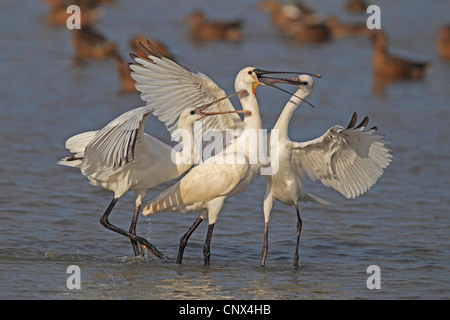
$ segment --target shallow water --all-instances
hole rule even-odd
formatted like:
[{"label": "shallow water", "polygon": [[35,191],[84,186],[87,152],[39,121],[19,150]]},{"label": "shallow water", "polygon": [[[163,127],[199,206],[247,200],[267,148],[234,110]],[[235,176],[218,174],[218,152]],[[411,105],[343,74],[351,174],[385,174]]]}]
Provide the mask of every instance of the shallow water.
[{"label": "shallow water", "polygon": [[[394,83],[384,88],[384,96],[373,92],[370,42],[364,38],[345,38],[324,44],[302,45],[291,43],[279,36],[265,13],[254,10],[255,0],[236,4],[224,1],[178,1],[136,1],[130,6],[119,0],[113,5],[103,7],[104,16],[96,25],[107,37],[117,42],[124,55],[128,53],[128,39],[137,32],[164,41],[179,61],[191,69],[206,73],[226,91],[231,93],[234,76],[243,66],[252,65],[267,69],[303,70],[323,74],[309,100],[317,108],[301,107],[292,118],[290,129],[291,140],[304,141],[317,137],[334,124],[347,125],[353,111],[370,117],[370,125],[376,125],[391,143],[394,154],[393,163],[374,187],[365,195],[350,201],[317,183],[307,183],[308,191],[334,203],[328,207],[309,204],[302,206],[303,227],[300,251],[300,268],[296,271],[291,270],[295,239],[296,216],[293,208],[276,203],[270,226],[269,254],[265,268],[259,267],[264,225],[261,205],[265,179],[258,178],[243,192],[227,202],[215,228],[212,244],[211,267],[203,267],[202,248],[206,231],[206,222],[194,233],[186,250],[182,266],[150,257],[134,259],[129,241],[103,228],[98,221],[111,199],[111,193],[92,187],[78,171],[56,165],[59,159],[67,155],[63,142],[73,134],[99,128],[124,111],[143,104],[137,94],[120,94],[116,70],[112,61],[87,61],[83,67],[73,66],[70,32],[66,28],[49,25],[45,19],[47,7],[40,1],[27,2],[26,6],[11,0],[0,3],[1,85],[0,147],[1,151],[0,179],[0,299],[449,299],[449,172],[449,93],[450,62],[438,59],[435,42],[437,27],[448,22],[449,3],[442,1],[411,1],[381,2],[382,27],[390,33],[393,50],[408,56],[431,61],[433,67],[423,81]],[[200,7],[217,19],[240,17],[245,20],[243,41],[237,44],[215,43],[197,46],[190,43],[182,17]],[[169,257],[176,257],[179,238],[196,218],[195,214],[162,213],[139,221],[138,231]],[[270,88],[259,88],[258,94],[265,128],[271,128],[288,97]],[[133,197],[131,193],[119,201],[111,217],[112,223],[127,228],[132,215]],[[364,21],[367,15],[352,16],[342,12],[343,1],[320,0],[310,3],[324,15],[333,13],[342,18]],[[81,290],[69,290],[66,284],[69,265],[78,265],[81,271]],[[381,273],[381,289],[368,290],[366,283],[369,265],[379,265]],[[155,119],[149,119],[146,131],[170,143],[165,128]],[[150,191],[148,199],[162,191],[167,184]]]}]

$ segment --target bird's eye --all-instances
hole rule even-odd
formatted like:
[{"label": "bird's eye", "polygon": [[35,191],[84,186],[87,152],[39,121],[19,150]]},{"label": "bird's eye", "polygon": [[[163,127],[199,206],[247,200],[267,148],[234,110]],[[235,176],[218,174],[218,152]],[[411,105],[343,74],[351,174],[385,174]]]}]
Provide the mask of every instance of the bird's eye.
[{"label": "bird's eye", "polygon": [[305,85],[308,85],[310,83],[306,82],[305,81]]},{"label": "bird's eye", "polygon": [[252,75],[253,72],[251,70],[247,72],[249,73],[247,74]]},{"label": "bird's eye", "polygon": [[190,115],[194,115],[195,113],[194,109],[193,111],[192,109],[190,112]]}]

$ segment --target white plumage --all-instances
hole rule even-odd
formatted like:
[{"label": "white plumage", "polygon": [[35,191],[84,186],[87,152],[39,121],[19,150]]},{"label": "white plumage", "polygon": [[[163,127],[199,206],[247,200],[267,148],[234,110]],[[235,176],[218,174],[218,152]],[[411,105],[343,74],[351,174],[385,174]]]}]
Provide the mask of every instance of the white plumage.
[{"label": "white plumage", "polygon": [[[113,191],[114,197],[100,221],[105,227],[130,238],[135,255],[140,255],[139,243],[158,257],[164,257],[151,243],[135,234],[135,230],[140,207],[148,189],[167,181],[177,178],[188,170],[197,159],[194,147],[206,130],[222,130],[244,128],[244,123],[238,115],[233,113],[243,112],[235,110],[223,91],[210,78],[200,73],[194,74],[186,68],[164,57],[157,50],[150,51],[142,47],[143,52],[147,53],[148,59],[133,56],[136,63],[131,66],[132,76],[136,81],[136,88],[141,91],[141,96],[147,106],[128,111],[112,121],[100,131],[93,131],[77,135],[67,140],[66,147],[75,155],[62,159],[59,164],[79,168],[92,184]],[[174,162],[172,158],[172,148],[159,140],[144,133],[145,122],[151,113],[164,123],[174,139],[180,139],[179,130],[185,130],[189,133],[190,147],[183,146],[183,151],[177,152]],[[135,208],[129,232],[110,224],[108,218],[118,199],[131,189],[135,191]],[[252,92],[263,81],[260,77],[265,71],[253,68],[246,68],[247,76],[252,79],[250,86]],[[248,116],[246,121],[252,123],[256,120],[260,124],[259,113],[256,109],[254,114]],[[194,131],[192,126],[195,119],[202,122],[201,130]],[[248,93],[240,92],[240,100],[245,100]],[[203,112],[205,105],[209,105],[207,113]],[[215,117],[205,117],[214,113]],[[151,48],[155,49],[149,42]]]},{"label": "white plumage", "polygon": [[[149,51],[147,47],[141,46],[141,50],[148,55],[148,59],[144,59],[134,55],[132,56],[136,63],[129,65],[132,71],[131,76],[136,82],[136,87],[141,93],[141,99],[154,108],[154,115],[165,124],[171,134],[176,128],[178,120],[181,113],[184,109],[209,104],[222,98],[227,95],[216,83],[203,73],[193,73],[185,67],[161,55],[155,47],[148,41],[147,46],[153,50]],[[230,113],[214,117],[210,117],[202,120],[202,125],[203,131],[214,129],[221,131],[229,129],[238,129],[243,127],[243,123],[240,117],[234,113]],[[211,105],[208,109],[209,112],[234,111],[235,109],[229,99],[225,99]],[[197,140],[201,137],[201,132],[195,135]]]},{"label": "white plumage", "polygon": [[293,155],[292,160],[298,175],[302,176],[306,173],[311,180],[320,180],[325,186],[333,188],[349,199],[357,197],[367,191],[377,180],[383,173],[383,169],[389,165],[391,156],[388,149],[385,147],[386,141],[380,141],[383,136],[379,134],[373,134],[377,129],[372,129],[364,131],[365,127],[364,125],[360,127],[344,129],[342,126],[335,126],[331,128],[322,136],[314,140],[308,142],[300,143],[293,142],[290,146]]},{"label": "white plumage", "polygon": [[[116,118],[99,131],[92,131],[74,136],[66,141],[66,147],[76,155],[62,159],[59,164],[78,167],[93,185],[100,186],[114,192],[114,197],[119,198],[129,190],[135,190],[141,201],[145,195],[146,190],[164,182],[174,179],[191,167],[192,162],[176,164],[167,159],[171,159],[172,147],[144,132],[145,121],[154,110],[150,107],[141,107],[129,111]],[[191,116],[187,110],[180,121],[180,128],[192,131],[193,122],[200,117],[198,114]],[[188,147],[193,148],[193,144]]]},{"label": "white plumage", "polygon": [[326,205],[328,202],[305,191],[302,181],[307,176],[312,180],[319,180],[326,186],[335,189],[347,198],[354,198],[366,192],[378,179],[383,174],[383,170],[390,164],[392,156],[389,149],[384,145],[388,143],[382,139],[384,135],[376,134],[376,127],[365,131],[368,121],[367,116],[356,128],[356,112],[353,116],[348,127],[334,126],[319,138],[305,142],[292,142],[288,136],[288,127],[291,116],[303,99],[307,97],[313,90],[314,80],[308,75],[301,75],[298,80],[308,85],[301,85],[296,93],[287,103],[273,129],[278,131],[278,140],[270,137],[270,150],[278,150],[279,155],[278,172],[272,175],[266,175],[266,191],[263,204],[265,221],[265,231],[262,263],[264,267],[267,254],[268,244],[268,227],[272,208],[275,200],[296,207],[298,220],[297,227],[297,245],[294,257],[294,268],[298,267],[298,246],[302,224],[298,208],[298,202],[313,202]]},{"label": "white plumage", "polygon": [[[192,139],[194,122],[204,116],[196,109],[187,109],[182,112],[177,122],[179,130],[183,129],[192,135],[188,145],[184,145],[182,151],[175,153],[176,161],[171,161],[172,147],[157,139],[144,133],[145,122],[152,113],[154,108],[146,106],[131,110],[121,115],[112,121],[99,131],[92,131],[76,135],[67,140],[66,146],[74,155],[60,160],[58,164],[79,168],[82,174],[88,178],[91,184],[105,188],[114,192],[114,198],[101,219],[102,224],[106,227],[130,238],[136,255],[140,254],[137,243],[141,244],[158,257],[165,257],[157,249],[146,240],[135,235],[135,230],[137,219],[141,204],[148,190],[160,184],[177,178],[191,167],[193,163],[194,144]],[[135,190],[135,208],[129,233],[112,225],[107,220],[117,200],[130,190]]]},{"label": "white plumage", "polygon": [[[225,200],[230,197],[240,192],[260,173],[261,163],[259,158],[258,141],[246,142],[251,131],[259,131],[262,127],[255,91],[256,86],[260,84],[260,80],[255,68],[245,68],[238,73],[235,83],[235,92],[241,92],[239,96],[243,110],[247,112],[244,118],[244,129],[241,135],[234,140],[220,153],[206,160],[191,170],[178,182],[173,186],[164,191],[143,208],[143,214],[147,215],[162,211],[171,211],[188,212],[194,210],[200,210],[201,214],[180,241],[180,247],[176,263],[181,263],[184,249],[190,236],[204,218],[208,217],[209,226],[204,248],[204,257],[205,265],[209,265],[210,252],[209,247],[214,226]],[[223,160],[233,158],[231,163]],[[271,83],[280,79],[270,79]],[[258,159],[251,162],[250,159]]]}]

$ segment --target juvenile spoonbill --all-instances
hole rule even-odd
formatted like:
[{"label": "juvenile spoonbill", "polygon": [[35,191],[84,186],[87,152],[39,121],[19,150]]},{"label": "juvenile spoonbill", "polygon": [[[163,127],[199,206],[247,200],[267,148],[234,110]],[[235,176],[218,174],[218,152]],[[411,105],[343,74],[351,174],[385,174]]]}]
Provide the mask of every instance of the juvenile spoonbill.
[{"label": "juvenile spoonbill", "polygon": [[[109,123],[101,130],[82,133],[67,139],[66,146],[74,155],[61,160],[57,164],[79,168],[82,174],[87,177],[92,185],[113,191],[114,196],[110,204],[100,220],[103,226],[130,239],[136,256],[141,255],[138,244],[148,249],[155,256],[161,258],[165,256],[156,249],[149,241],[136,235],[136,225],[141,204],[148,190],[164,182],[177,178],[192,166],[194,147],[192,136],[194,122],[210,115],[202,110],[206,108],[194,108],[186,109],[182,112],[178,121],[178,128],[192,135],[188,141],[183,141],[183,150],[175,153],[175,161],[171,161],[172,147],[157,139],[143,132],[146,121],[153,111],[152,107],[146,106],[131,110],[121,115]],[[135,191],[135,207],[130,228],[128,232],[111,224],[108,220],[110,214],[117,201],[129,190]],[[183,134],[182,139],[188,138]]]},{"label": "juvenile spoonbill", "polygon": [[288,125],[293,113],[301,102],[300,98],[304,99],[312,92],[314,84],[313,78],[308,75],[299,75],[298,80],[303,84],[287,103],[273,129],[278,131],[278,140],[270,139],[270,151],[277,147],[279,154],[278,172],[272,175],[265,175],[266,185],[263,207],[265,223],[264,240],[261,266],[265,265],[268,247],[268,231],[271,212],[275,200],[295,207],[297,215],[297,241],[294,257],[293,268],[298,268],[298,251],[302,222],[299,211],[298,201],[325,204],[329,203],[305,191],[302,181],[306,175],[313,181],[318,180],[323,184],[336,190],[347,198],[354,198],[364,193],[373,185],[383,173],[383,169],[390,164],[392,156],[389,149],[385,147],[386,141],[381,139],[385,136],[375,133],[378,128],[374,127],[368,130],[364,130],[368,123],[368,116],[357,126],[355,126],[357,117],[355,112],[347,128],[333,126],[319,138],[305,142],[292,142],[288,136]]}]

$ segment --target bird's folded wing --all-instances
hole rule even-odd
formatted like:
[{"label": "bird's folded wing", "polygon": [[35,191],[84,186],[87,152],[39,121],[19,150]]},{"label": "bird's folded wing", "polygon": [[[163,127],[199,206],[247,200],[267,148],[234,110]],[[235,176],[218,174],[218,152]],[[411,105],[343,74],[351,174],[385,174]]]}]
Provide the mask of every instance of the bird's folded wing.
[{"label": "bird's folded wing", "polygon": [[[132,70],[131,76],[136,82],[136,87],[141,93],[141,98],[150,106],[154,108],[154,115],[165,124],[171,134],[177,127],[178,120],[182,111],[187,108],[197,107],[217,100],[226,96],[225,92],[220,88],[208,77],[200,72],[195,74],[183,66],[165,57],[152,47],[151,43],[147,43],[152,50],[142,46],[149,59],[144,59],[137,56],[132,56],[135,62],[129,66]],[[241,118],[235,113],[202,118],[203,130],[214,129],[221,131],[228,129],[237,129],[242,128],[243,124]],[[226,99],[212,105],[206,110],[207,112],[224,111],[230,111],[235,110],[229,99]]]},{"label": "bird's folded wing", "polygon": [[379,134],[375,134],[376,128],[365,130],[363,125],[357,127],[344,129],[339,126],[335,126],[329,129],[325,134],[318,138],[307,142],[292,142],[290,146],[292,151],[292,162],[297,171],[300,176],[308,175],[310,179],[314,180],[318,179],[326,186],[336,190],[348,198],[354,198],[366,192],[378,179],[383,173],[383,169],[390,164],[392,156],[390,152],[391,150],[384,145],[389,143],[381,139],[385,136]]},{"label": "bird's folded wing", "polygon": [[95,136],[98,132],[99,131],[91,131],[87,132],[81,133],[71,137],[66,141],[65,146],[70,152],[74,154],[73,157],[76,158],[83,158],[84,156],[84,152],[86,147],[89,143]]},{"label": "bird's folded wing", "polygon": [[124,165],[134,160],[136,144],[144,135],[144,128],[146,120],[153,111],[151,107],[147,106],[133,109],[117,117],[98,132],[86,147],[84,154],[83,164],[81,169],[83,174],[87,176],[94,176],[98,178],[100,175],[107,174],[109,175],[120,170]]},{"label": "bird's folded wing", "polygon": [[149,202],[143,209],[143,214],[148,215],[156,212],[177,210],[183,213],[189,211],[188,208],[197,204],[201,205],[219,196],[225,196],[232,191],[241,180],[244,173],[248,168],[248,164],[222,164],[205,162],[195,167],[185,176],[175,184],[162,192],[154,199]]}]

